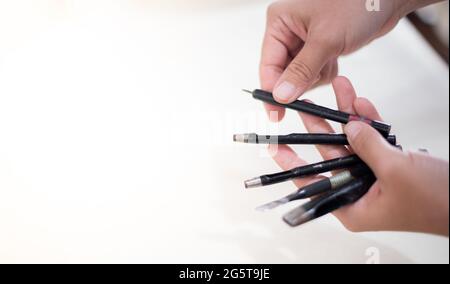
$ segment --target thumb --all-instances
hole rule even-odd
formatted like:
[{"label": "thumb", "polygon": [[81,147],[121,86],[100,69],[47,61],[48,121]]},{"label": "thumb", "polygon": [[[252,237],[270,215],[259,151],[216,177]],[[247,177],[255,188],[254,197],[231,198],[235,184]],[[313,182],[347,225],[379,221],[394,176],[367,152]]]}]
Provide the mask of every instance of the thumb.
[{"label": "thumb", "polygon": [[377,174],[382,172],[387,161],[392,161],[393,158],[397,157],[399,153],[397,149],[389,144],[382,135],[368,124],[361,122],[351,122],[345,126],[344,131],[346,134],[353,151]]},{"label": "thumb", "polygon": [[312,40],[306,42],[299,54],[292,60],[278,81],[274,89],[274,98],[280,103],[286,104],[295,101],[317,82],[320,78],[320,74],[322,69],[326,64],[335,54],[334,50],[331,48],[327,48],[323,45],[315,44]]}]

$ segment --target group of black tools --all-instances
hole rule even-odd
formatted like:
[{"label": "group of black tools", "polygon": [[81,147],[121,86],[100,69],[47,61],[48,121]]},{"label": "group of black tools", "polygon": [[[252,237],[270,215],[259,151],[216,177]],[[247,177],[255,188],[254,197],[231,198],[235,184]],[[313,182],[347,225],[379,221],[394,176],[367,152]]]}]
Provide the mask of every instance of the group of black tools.
[{"label": "group of black tools", "polygon": [[[263,211],[272,209],[292,201],[310,198],[314,199],[285,214],[283,220],[291,226],[297,226],[318,218],[357,201],[366,194],[375,182],[376,178],[370,168],[356,155],[351,155],[346,157],[335,159],[296,168],[283,172],[261,176],[245,182],[245,188],[252,188],[276,184],[294,179],[309,177],[332,171],[343,170],[337,174],[301,188],[296,192],[285,197],[256,208]],[[390,134],[391,126],[382,122],[377,121],[320,106],[304,101],[299,100],[287,105],[276,102],[271,93],[259,90],[245,92],[251,93],[255,99],[274,105],[305,113],[344,124],[354,121],[361,121],[370,125],[381,133],[391,145],[397,145],[396,137]],[[350,145],[345,134],[293,134],[282,136],[263,136],[255,134],[234,135],[234,141],[237,142],[254,144],[299,145],[313,144],[320,145]]]}]

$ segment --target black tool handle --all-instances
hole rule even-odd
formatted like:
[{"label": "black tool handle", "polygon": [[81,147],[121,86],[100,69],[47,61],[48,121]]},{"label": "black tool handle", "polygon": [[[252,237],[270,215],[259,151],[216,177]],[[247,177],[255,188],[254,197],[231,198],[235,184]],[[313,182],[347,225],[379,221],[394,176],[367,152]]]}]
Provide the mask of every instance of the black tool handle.
[{"label": "black tool handle", "polygon": [[292,169],[292,170],[274,174],[261,176],[261,181],[263,186],[270,185],[279,183],[293,179],[298,178],[320,174],[335,170],[347,168],[363,163],[361,159],[356,155],[352,155],[350,156],[344,157],[326,161],[317,163]]},{"label": "black tool handle", "polygon": [[363,164],[358,165],[350,169],[351,175],[356,178],[359,178],[373,173],[369,166],[367,164],[363,163]]},{"label": "black tool handle", "polygon": [[387,137],[391,130],[391,126],[385,123],[368,119],[363,117],[358,116],[316,105],[302,100],[298,100],[292,103],[288,104],[280,104],[273,98],[273,94],[262,90],[254,90],[253,93],[253,97],[258,100],[265,102],[269,104],[285,108],[287,108],[306,113],[326,119],[334,121],[342,124],[346,124],[352,121],[361,121],[367,123],[379,131],[383,136]]},{"label": "black tool handle", "polygon": [[[343,184],[348,183],[352,180],[363,176],[372,173],[369,167],[365,164],[359,164],[350,170],[346,171],[334,176],[322,180],[306,186],[300,189],[295,196],[294,194],[293,200],[310,198],[324,193],[333,192]],[[342,177],[341,175],[345,173]]]},{"label": "black tool handle", "polygon": [[[256,143],[261,144],[296,145],[349,145],[349,142],[345,134],[324,134],[304,133],[306,134],[293,133],[293,134],[278,136],[268,136],[260,135],[256,136]],[[397,140],[395,135],[390,135],[385,139],[392,145],[396,145]]]},{"label": "black tool handle", "polygon": [[329,178],[326,178],[322,180],[309,185],[304,187],[298,191],[298,192],[295,196],[295,200],[310,198],[326,192],[329,192],[332,188],[332,184]]},{"label": "black tool handle", "polygon": [[314,164],[308,166],[295,168],[296,169],[291,170],[292,178],[299,178],[301,177],[315,175],[336,170],[348,168],[364,162],[356,155],[351,155],[349,156],[343,157],[335,159],[325,161]]},{"label": "black tool handle", "polygon": [[369,190],[376,180],[375,175],[371,174],[366,176],[359,178],[342,187],[334,193],[329,195],[322,199],[322,201],[316,204],[314,208],[315,212],[315,217],[318,218],[334,211],[341,208],[354,203],[364,196]]}]

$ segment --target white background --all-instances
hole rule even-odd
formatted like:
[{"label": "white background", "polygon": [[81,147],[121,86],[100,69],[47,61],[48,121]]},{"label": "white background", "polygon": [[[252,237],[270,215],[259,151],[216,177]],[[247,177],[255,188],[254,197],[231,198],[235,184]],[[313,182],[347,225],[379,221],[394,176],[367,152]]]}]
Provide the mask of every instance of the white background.
[{"label": "white background", "polygon": [[[301,132],[304,128],[292,112],[279,127],[267,123],[261,105],[242,93],[240,88],[258,88],[257,69],[268,1],[138,1],[23,1],[0,0],[0,262],[55,262],[274,263],[342,262],[365,263],[367,249],[374,247],[380,251],[381,263],[449,263],[449,239],[426,235],[403,233],[348,233],[331,215],[297,229],[288,228],[280,218],[292,205],[266,214],[255,212],[254,207],[295,190],[292,184],[254,191],[244,191],[242,181],[254,176],[279,170],[261,148],[248,145],[234,145],[231,140],[232,134],[241,132],[280,133]],[[407,22],[403,22],[390,35],[355,54],[341,60],[341,73],[351,78],[360,94],[373,100],[407,149],[428,148],[433,155],[448,159],[449,131],[448,68]],[[331,87],[325,87],[307,94],[317,103],[335,107]],[[298,147],[299,153],[312,162],[320,158],[312,147]]]}]

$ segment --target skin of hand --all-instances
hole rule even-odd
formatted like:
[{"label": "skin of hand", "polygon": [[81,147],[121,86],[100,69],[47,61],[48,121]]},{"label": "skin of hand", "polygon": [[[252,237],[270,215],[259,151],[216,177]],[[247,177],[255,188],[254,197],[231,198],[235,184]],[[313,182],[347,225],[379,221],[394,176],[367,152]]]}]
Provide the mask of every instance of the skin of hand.
[{"label": "skin of hand", "polygon": [[[273,92],[276,100],[280,103],[291,103],[312,87],[329,82],[336,77],[338,70],[337,58],[355,51],[392,30],[401,18],[410,12],[423,6],[440,1],[434,0],[381,0],[381,11],[368,11],[367,6],[367,0],[282,0],[274,3],[268,7],[266,29],[263,44],[260,66],[260,77],[262,89]],[[284,109],[265,104],[266,109],[272,121],[280,121],[284,116]]]},{"label": "skin of hand", "polygon": [[[367,194],[356,203],[334,212],[335,215],[347,229],[353,232],[374,231],[403,231],[428,233],[449,236],[449,163],[422,153],[403,152],[387,143],[383,137],[373,128],[363,122],[352,122],[345,126],[344,130],[348,137],[351,147],[337,146],[316,146],[323,158],[327,160],[349,155],[353,152],[359,155],[370,167],[377,177],[377,181]],[[356,114],[377,120],[382,119],[371,102],[364,98],[358,98],[349,80],[343,77],[337,77],[333,83],[339,109],[346,112]],[[272,145],[268,148],[276,162],[285,170],[308,164],[288,146],[276,146]],[[333,129],[325,120],[305,114],[299,114],[309,132],[314,133],[334,133]],[[313,178],[295,180],[295,185],[299,188],[316,181],[322,177],[311,177]]]}]

